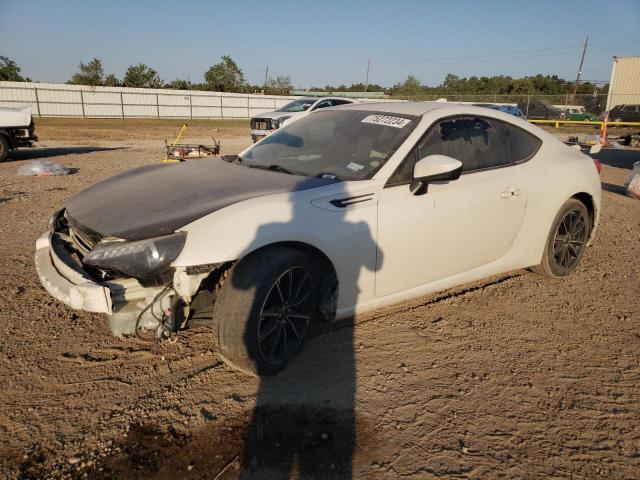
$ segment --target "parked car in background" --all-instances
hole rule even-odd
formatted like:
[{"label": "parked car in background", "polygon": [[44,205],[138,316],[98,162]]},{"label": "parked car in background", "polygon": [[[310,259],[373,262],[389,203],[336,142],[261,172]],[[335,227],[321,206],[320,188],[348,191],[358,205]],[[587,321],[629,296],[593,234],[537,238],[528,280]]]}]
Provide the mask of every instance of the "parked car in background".
[{"label": "parked car in background", "polygon": [[474,104],[474,105],[501,111],[515,116],[519,118],[526,118],[523,112],[517,106],[509,105],[487,104]]},{"label": "parked car in background", "polygon": [[524,114],[528,119],[551,120],[559,120],[564,118],[564,112],[560,109],[544,102],[534,101],[528,102],[519,102],[517,106]]},{"label": "parked car in background", "polygon": [[586,111],[585,107],[581,106],[572,106],[565,109],[565,119],[575,121],[598,121],[599,119],[598,115]]},{"label": "parked car in background", "polygon": [[274,131],[280,128],[286,123],[290,123],[315,111],[325,108],[355,103],[352,99],[340,97],[304,97],[293,100],[275,111],[262,113],[251,118],[251,136],[254,143],[260,139],[270,134]]},{"label": "parked car in background", "polygon": [[460,104],[431,102],[359,103],[323,110],[286,125],[239,154],[175,164],[147,165],[100,182],[75,195],[51,217],[48,230],[36,241],[35,264],[44,289],[72,308],[107,314],[114,334],[135,334],[140,328],[155,329],[159,338],[186,325],[192,314],[210,312],[216,347],[228,365],[258,375],[274,374],[285,368],[304,345],[314,324],[341,319],[509,271],[530,267],[545,277],[560,278],[575,270],[599,222],[602,186],[592,159],[527,121],[499,111]]},{"label": "parked car in background", "polygon": [[38,140],[34,133],[34,126],[31,107],[15,108],[10,108],[0,107],[0,162],[4,161],[8,156],[9,152],[20,147],[27,147],[32,146],[32,143]]},{"label": "parked car in background", "polygon": [[624,122],[640,122],[640,105],[636,104],[625,104],[623,105],[618,105],[613,108],[609,111],[609,121]]}]

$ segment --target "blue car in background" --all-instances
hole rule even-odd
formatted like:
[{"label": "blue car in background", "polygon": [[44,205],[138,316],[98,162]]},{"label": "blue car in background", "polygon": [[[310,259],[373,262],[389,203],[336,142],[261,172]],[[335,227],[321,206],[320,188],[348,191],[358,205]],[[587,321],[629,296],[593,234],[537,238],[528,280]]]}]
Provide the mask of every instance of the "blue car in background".
[{"label": "blue car in background", "polygon": [[520,109],[516,106],[509,105],[487,104],[474,104],[474,106],[477,106],[489,108],[497,110],[525,119],[526,117]]}]

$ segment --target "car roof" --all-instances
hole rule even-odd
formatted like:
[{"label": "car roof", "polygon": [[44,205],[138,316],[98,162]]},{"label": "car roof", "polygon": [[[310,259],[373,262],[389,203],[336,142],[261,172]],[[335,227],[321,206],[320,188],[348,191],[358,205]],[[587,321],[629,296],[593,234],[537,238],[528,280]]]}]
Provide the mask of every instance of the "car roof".
[{"label": "car roof", "polygon": [[445,102],[413,102],[391,101],[385,102],[376,102],[356,103],[340,106],[340,110],[355,110],[370,111],[401,114],[420,116],[433,110],[440,108],[449,108],[460,107],[460,104],[449,103]]}]

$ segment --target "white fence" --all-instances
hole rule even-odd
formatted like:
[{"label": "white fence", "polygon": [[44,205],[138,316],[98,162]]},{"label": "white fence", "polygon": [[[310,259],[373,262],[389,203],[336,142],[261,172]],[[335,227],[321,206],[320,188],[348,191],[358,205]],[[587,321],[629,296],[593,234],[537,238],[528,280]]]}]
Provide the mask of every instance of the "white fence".
[{"label": "white fence", "polygon": [[297,97],[182,90],[130,88],[120,87],[95,87],[46,83],[0,82],[0,107],[19,107],[31,105],[35,117],[129,118],[166,118],[217,119],[248,118],[259,113],[277,109]]}]

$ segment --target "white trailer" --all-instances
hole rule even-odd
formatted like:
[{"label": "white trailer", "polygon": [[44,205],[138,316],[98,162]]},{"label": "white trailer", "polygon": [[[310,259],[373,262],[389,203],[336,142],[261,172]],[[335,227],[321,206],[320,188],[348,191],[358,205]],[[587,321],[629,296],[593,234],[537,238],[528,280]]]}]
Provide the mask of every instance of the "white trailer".
[{"label": "white trailer", "polygon": [[640,56],[631,56],[627,57],[613,57],[613,63],[611,77],[606,106],[606,110],[609,111],[617,105],[640,104]]}]

